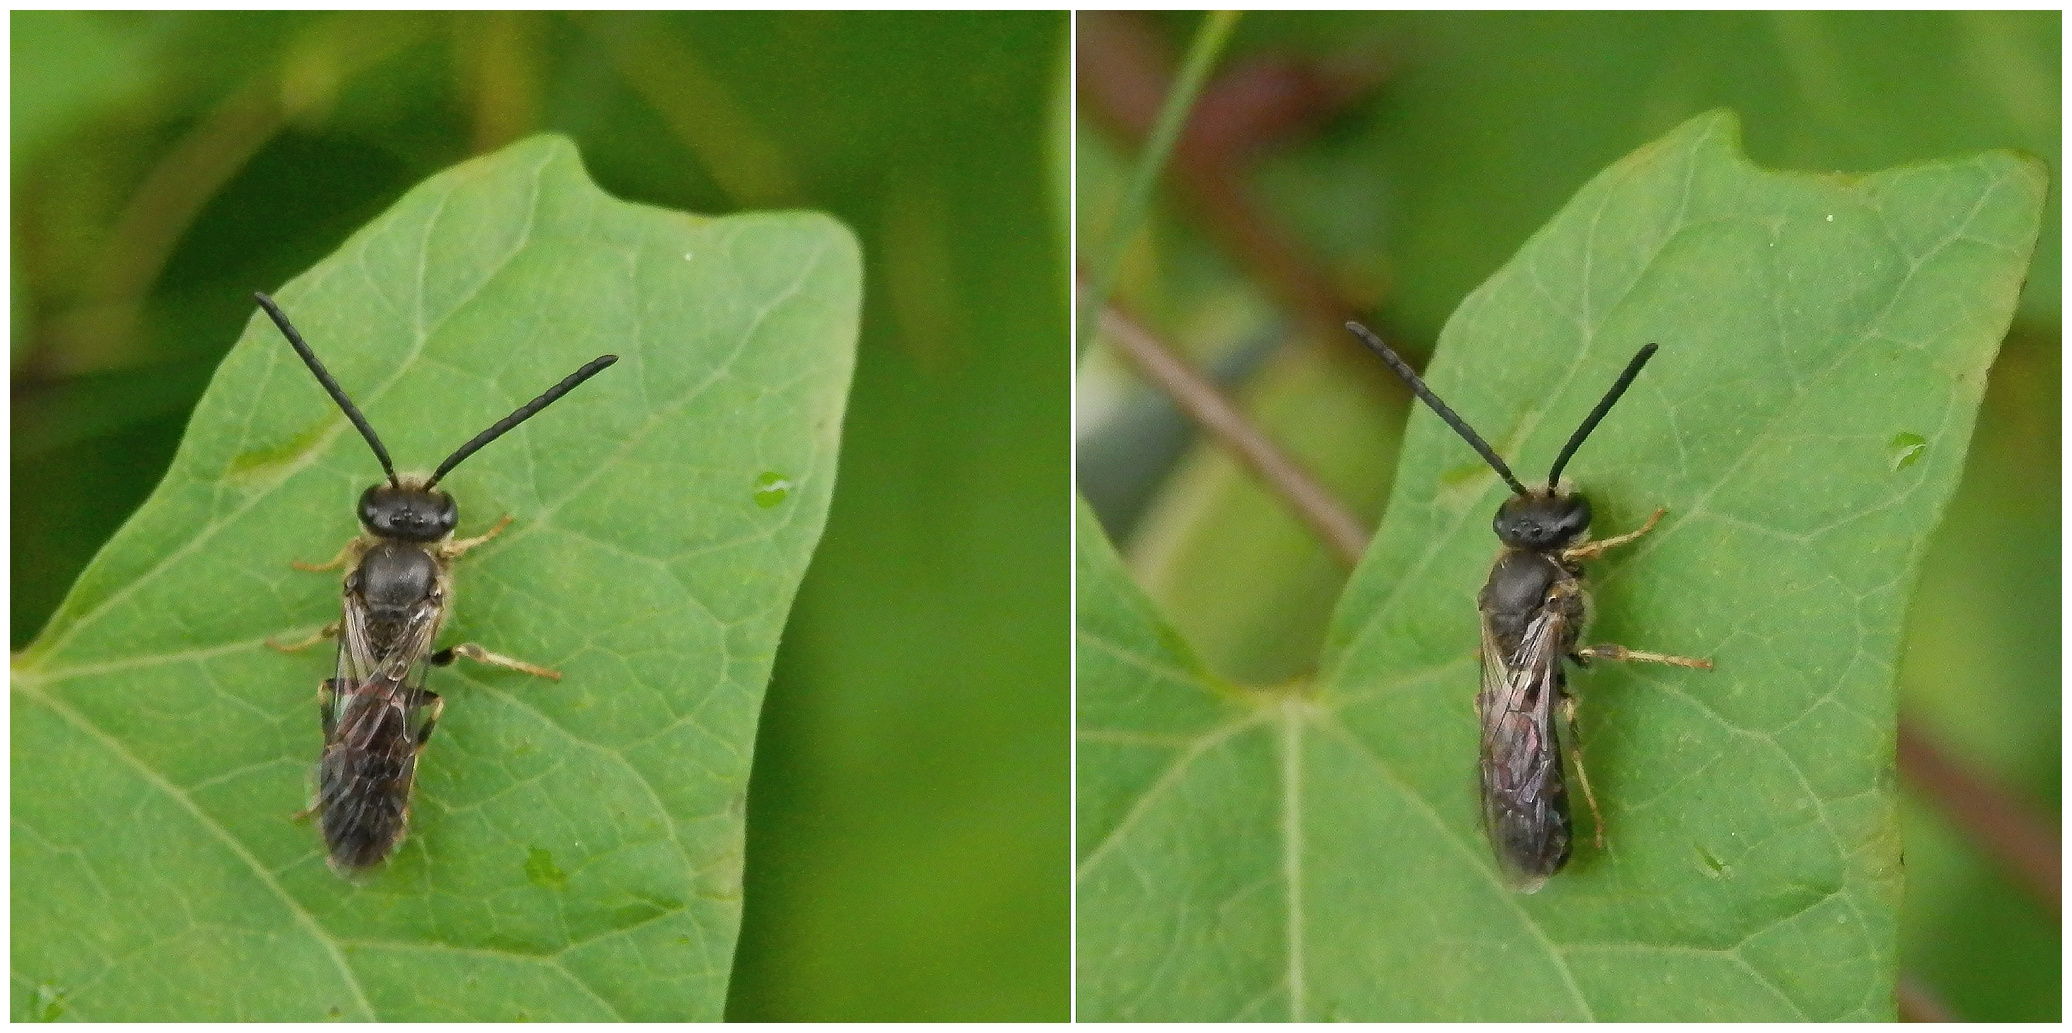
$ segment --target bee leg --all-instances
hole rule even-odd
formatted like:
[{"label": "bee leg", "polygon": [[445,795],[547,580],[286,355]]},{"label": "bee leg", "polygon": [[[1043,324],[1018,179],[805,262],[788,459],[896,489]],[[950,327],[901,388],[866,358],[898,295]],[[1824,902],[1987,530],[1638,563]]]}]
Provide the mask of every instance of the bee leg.
[{"label": "bee leg", "polygon": [[294,653],[339,635],[340,622],[333,622],[302,641],[291,644],[283,645],[270,638],[265,641],[267,646],[284,653]]},{"label": "bee leg", "polygon": [[437,694],[424,689],[420,698],[423,701],[428,701],[431,711],[414,737],[417,750],[421,752],[428,743],[438,718],[443,712],[443,699]]},{"label": "bee leg", "polygon": [[1633,542],[1652,530],[1666,512],[1666,508],[1658,508],[1640,528],[1628,533],[1596,541],[1587,542],[1562,551],[1561,558],[1564,563],[1577,563],[1590,560],[1613,548]]},{"label": "bee leg", "polygon": [[320,716],[326,743],[330,743],[335,733],[335,704],[337,679],[327,679],[320,684],[318,697]]},{"label": "bee leg", "polygon": [[321,572],[336,569],[342,566],[351,556],[358,544],[358,539],[352,539],[329,561],[320,565],[307,564],[301,561],[291,561],[291,566],[295,569],[308,572]]},{"label": "bee leg", "polygon": [[1585,662],[1589,659],[1603,659],[1619,661],[1646,662],[1709,670],[1714,667],[1710,659],[1700,659],[1629,649],[1625,647],[1611,644],[1599,644],[1580,648],[1572,655],[1580,662]]},{"label": "bee leg", "polygon": [[1579,734],[1576,727],[1576,698],[1564,691],[1561,703],[1564,719],[1569,731],[1568,739],[1571,756],[1578,780],[1592,814],[1595,832],[1594,841],[1598,851],[1604,851],[1604,819],[1589,782],[1584,768]]},{"label": "bee leg", "polygon": [[485,533],[472,538],[450,540],[437,548],[445,558],[455,558],[491,540],[501,533],[512,521],[512,516],[505,515]]},{"label": "bee leg", "polygon": [[429,663],[436,666],[450,665],[456,657],[464,657],[478,663],[516,670],[536,676],[558,681],[562,677],[559,671],[535,665],[489,651],[474,643],[464,643],[435,652],[428,659]]}]

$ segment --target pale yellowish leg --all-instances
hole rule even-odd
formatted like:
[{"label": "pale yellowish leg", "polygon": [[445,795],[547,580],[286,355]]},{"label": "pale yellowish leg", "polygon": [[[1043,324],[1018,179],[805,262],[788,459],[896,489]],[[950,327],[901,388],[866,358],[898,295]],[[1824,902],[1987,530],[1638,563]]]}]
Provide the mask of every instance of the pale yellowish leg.
[{"label": "pale yellowish leg", "polygon": [[444,704],[443,699],[436,694],[428,692],[430,713],[416,735],[416,749],[420,754],[425,749],[438,719],[443,713]]},{"label": "pale yellowish leg", "polygon": [[1640,528],[1626,534],[1600,540],[1588,542],[1563,551],[1561,557],[1564,562],[1570,564],[1591,560],[1611,549],[1635,541],[1653,529],[1666,512],[1666,508],[1658,508]]},{"label": "pale yellowish leg", "polygon": [[442,554],[448,558],[459,557],[468,551],[493,539],[511,523],[513,518],[506,514],[484,534],[471,538],[450,540],[439,547]]},{"label": "pale yellowish leg", "polygon": [[432,658],[432,662],[441,666],[450,662],[454,656],[464,657],[475,662],[515,670],[536,676],[559,681],[562,676],[559,671],[535,665],[492,652],[474,643],[464,643],[442,650]]},{"label": "pale yellowish leg", "polygon": [[291,644],[283,645],[270,638],[265,641],[267,646],[284,653],[292,653],[300,651],[337,636],[340,631],[340,622],[333,622],[304,640]]},{"label": "pale yellowish leg", "polygon": [[349,540],[331,560],[321,565],[313,565],[298,561],[291,561],[291,565],[294,569],[310,572],[321,572],[337,569],[346,563],[352,556],[360,543],[358,537]]},{"label": "pale yellowish leg", "polygon": [[1599,644],[1578,649],[1574,652],[1581,658],[1654,663],[1709,670],[1713,668],[1712,660],[1691,658],[1629,649],[1625,647],[1611,644]]},{"label": "pale yellowish leg", "polygon": [[1564,696],[1562,703],[1563,715],[1569,731],[1568,741],[1575,772],[1593,817],[1595,847],[1600,851],[1604,851],[1604,821],[1601,810],[1592,790],[1584,767],[1579,733],[1576,724],[1576,701],[1574,696]]},{"label": "pale yellowish leg", "polygon": [[[319,683],[318,701],[327,750],[334,731],[332,708],[335,698],[332,679],[326,679]],[[298,824],[304,823],[317,813],[319,808],[319,800],[313,797],[310,805],[292,816],[291,820]]]}]

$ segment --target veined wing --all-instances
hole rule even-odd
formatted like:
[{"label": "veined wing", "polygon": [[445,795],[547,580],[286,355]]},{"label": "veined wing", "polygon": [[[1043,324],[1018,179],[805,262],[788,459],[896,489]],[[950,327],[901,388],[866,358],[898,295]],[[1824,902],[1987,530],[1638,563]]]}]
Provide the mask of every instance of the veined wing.
[{"label": "veined wing", "polygon": [[389,643],[377,643],[364,608],[349,599],[344,609],[334,691],[333,741],[364,751],[389,738],[408,739],[408,712],[418,705],[428,654],[440,620],[439,606],[429,600],[415,606],[399,631]]},{"label": "veined wing", "polygon": [[384,649],[370,629],[364,607],[347,602],[326,745],[319,763],[317,804],[331,865],[343,873],[358,872],[382,861],[404,834],[420,738],[417,720],[426,697],[421,688],[429,649],[441,616],[436,604],[428,600],[413,609]]},{"label": "veined wing", "polygon": [[1562,655],[1567,620],[1556,607],[1545,607],[1530,622],[1515,654],[1503,656],[1486,619],[1482,627],[1482,680],[1477,702],[1481,728],[1480,764],[1484,826],[1506,877],[1526,893],[1534,890],[1567,861],[1570,843],[1570,822],[1558,739],[1553,724],[1553,707],[1563,687]]}]

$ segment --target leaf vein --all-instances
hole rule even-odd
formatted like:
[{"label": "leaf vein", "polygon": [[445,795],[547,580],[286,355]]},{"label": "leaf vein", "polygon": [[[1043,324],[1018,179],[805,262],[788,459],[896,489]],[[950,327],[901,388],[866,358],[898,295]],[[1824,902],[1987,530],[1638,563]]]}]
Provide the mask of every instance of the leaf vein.
[{"label": "leaf vein", "polygon": [[200,808],[186,793],[128,749],[125,744],[100,728],[64,702],[31,688],[17,686],[16,690],[50,709],[75,727],[97,740],[116,757],[130,765],[151,786],[188,812],[199,825],[218,840],[249,869],[255,878],[279,899],[295,921],[329,954],[362,1011],[370,1018],[377,1017],[356,975],[340,951],[337,943],[238,839]]}]

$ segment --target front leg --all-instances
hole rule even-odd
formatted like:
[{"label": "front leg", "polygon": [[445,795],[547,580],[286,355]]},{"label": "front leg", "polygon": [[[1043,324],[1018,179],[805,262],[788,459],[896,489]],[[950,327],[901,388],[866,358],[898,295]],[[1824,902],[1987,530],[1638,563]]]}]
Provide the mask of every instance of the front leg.
[{"label": "front leg", "polygon": [[450,540],[438,546],[440,554],[445,558],[456,558],[496,537],[512,522],[512,517],[506,514],[484,534],[471,538]]},{"label": "front leg", "polygon": [[310,647],[338,635],[341,627],[340,622],[333,622],[307,638],[294,643],[285,645],[268,638],[265,642],[269,647],[284,653],[294,653]]},{"label": "front leg", "polygon": [[348,541],[332,559],[321,565],[308,564],[301,561],[291,561],[291,566],[295,569],[308,572],[320,572],[334,570],[344,565],[355,556],[357,552],[364,548],[363,540],[357,536]]},{"label": "front leg", "polygon": [[1653,529],[1666,512],[1666,508],[1658,508],[1640,528],[1626,534],[1591,542],[1587,542],[1565,550],[1560,554],[1563,564],[1571,565],[1594,559],[1610,549],[1635,541]]}]

